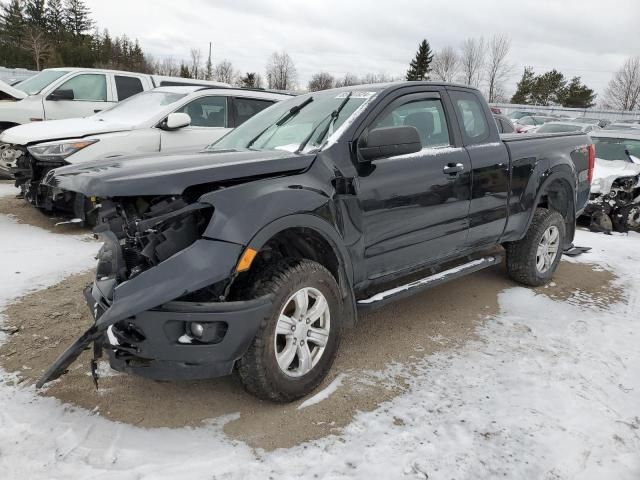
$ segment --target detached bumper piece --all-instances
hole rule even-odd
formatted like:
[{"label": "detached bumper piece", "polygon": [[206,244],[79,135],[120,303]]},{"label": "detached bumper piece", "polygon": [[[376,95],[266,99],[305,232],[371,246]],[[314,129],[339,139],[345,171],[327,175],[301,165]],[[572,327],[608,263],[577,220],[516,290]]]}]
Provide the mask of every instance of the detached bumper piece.
[{"label": "detached bumper piece", "polygon": [[231,374],[235,362],[245,353],[254,337],[263,318],[270,313],[270,297],[262,297],[251,301],[211,303],[171,302],[158,309],[147,311],[112,325],[106,333],[104,345],[108,352],[111,366],[116,370],[158,380],[187,380],[211,378]]}]

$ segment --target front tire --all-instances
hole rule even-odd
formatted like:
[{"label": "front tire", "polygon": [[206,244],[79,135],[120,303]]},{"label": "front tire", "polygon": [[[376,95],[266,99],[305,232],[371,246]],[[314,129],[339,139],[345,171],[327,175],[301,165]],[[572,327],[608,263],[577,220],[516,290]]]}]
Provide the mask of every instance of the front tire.
[{"label": "front tire", "polygon": [[506,245],[506,260],[508,273],[511,278],[520,283],[531,286],[539,286],[548,283],[553,276],[560,262],[566,235],[566,228],[564,220],[561,214],[555,211],[539,207],[534,213],[534,217],[524,238],[516,242],[511,242]]},{"label": "front tire", "polygon": [[263,320],[253,341],[245,355],[239,360],[237,372],[244,387],[248,392],[260,398],[277,402],[290,402],[308,394],[316,388],[326,376],[336,356],[342,333],[342,308],[338,284],[332,274],[320,264],[309,260],[295,260],[289,259],[270,266],[252,282],[253,289],[252,296],[273,295],[271,314]]}]

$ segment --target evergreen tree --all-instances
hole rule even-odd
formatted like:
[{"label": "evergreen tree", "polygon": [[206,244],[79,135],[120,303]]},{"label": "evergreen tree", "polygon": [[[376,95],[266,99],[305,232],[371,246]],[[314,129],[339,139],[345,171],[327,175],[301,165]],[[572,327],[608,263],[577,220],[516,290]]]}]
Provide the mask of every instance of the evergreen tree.
[{"label": "evergreen tree", "polygon": [[570,82],[559,94],[559,100],[563,107],[576,108],[589,108],[595,105],[595,101],[596,95],[594,91],[581,83],[580,77],[573,77]]},{"label": "evergreen tree", "polygon": [[48,0],[46,8],[46,18],[47,30],[54,39],[60,40],[61,36],[66,33],[66,29],[65,12],[61,0]]},{"label": "evergreen tree", "polygon": [[189,69],[188,66],[183,63],[181,63],[180,68],[180,72],[179,76],[183,78],[191,78],[191,74]]},{"label": "evergreen tree", "polygon": [[425,38],[419,45],[415,58],[411,61],[409,70],[407,72],[406,79],[410,81],[428,80],[429,78],[430,66],[433,59],[433,53],[428,42]]},{"label": "evergreen tree", "polygon": [[531,103],[535,105],[540,105],[547,106],[553,103],[557,104],[561,103],[561,98],[562,92],[566,85],[566,81],[563,74],[554,69],[536,77],[532,90],[531,99]]},{"label": "evergreen tree", "polygon": [[10,0],[8,4],[3,3],[0,15],[0,20],[2,28],[0,36],[1,53],[0,58],[4,66],[20,66],[30,63],[29,57],[21,48],[24,40],[25,28],[24,16],[21,2],[18,0]]},{"label": "evergreen tree", "polygon": [[91,16],[90,10],[82,0],[66,0],[65,3],[64,10],[65,18],[68,30],[76,37],[87,34],[91,30],[93,23]]},{"label": "evergreen tree", "polygon": [[533,68],[529,67],[525,67],[521,80],[518,82],[516,91],[511,99],[511,103],[516,104],[529,104],[531,96],[533,87],[535,82],[535,74]]},{"label": "evergreen tree", "polygon": [[48,30],[45,0],[27,0],[24,4],[24,11],[25,23],[30,27],[38,30],[44,32]]}]

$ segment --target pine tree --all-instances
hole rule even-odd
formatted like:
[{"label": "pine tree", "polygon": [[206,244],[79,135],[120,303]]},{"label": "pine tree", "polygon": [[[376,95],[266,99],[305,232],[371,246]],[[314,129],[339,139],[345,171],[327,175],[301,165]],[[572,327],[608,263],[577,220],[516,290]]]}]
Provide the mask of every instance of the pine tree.
[{"label": "pine tree", "polygon": [[179,76],[183,78],[191,78],[191,74],[189,69],[188,66],[183,63],[181,63],[180,68],[180,72]]},{"label": "pine tree", "polygon": [[11,0],[10,2],[1,4],[0,20],[1,24],[0,37],[0,61],[5,66],[19,66],[30,65],[31,61],[29,57],[22,48],[25,34],[25,24],[23,11],[21,2],[18,0]]},{"label": "pine tree", "polygon": [[62,36],[66,33],[66,29],[65,12],[61,0],[49,0],[47,3],[46,10],[47,30],[54,39],[55,40],[60,40]]},{"label": "pine tree", "polygon": [[27,0],[24,4],[24,11],[25,23],[30,27],[38,30],[44,32],[48,30],[45,0]]},{"label": "pine tree", "polygon": [[532,67],[525,67],[521,80],[518,82],[516,91],[511,99],[511,103],[516,104],[526,104],[530,103],[531,96],[533,87],[535,82],[535,75],[534,71]]},{"label": "pine tree", "polygon": [[566,81],[563,74],[554,69],[536,77],[532,90],[531,101],[534,105],[540,105],[547,106],[553,103],[558,104],[560,103],[560,97],[566,85]]},{"label": "pine tree", "polygon": [[90,10],[82,0],[66,0],[64,8],[65,17],[68,30],[76,37],[87,34],[91,30],[93,23],[91,16]]},{"label": "pine tree", "polygon": [[592,89],[581,83],[580,77],[573,77],[569,84],[559,93],[559,100],[563,107],[574,108],[591,108],[595,103],[596,95]]},{"label": "pine tree", "polygon": [[428,42],[425,38],[419,45],[415,58],[411,61],[409,70],[407,72],[406,79],[410,81],[429,80],[430,65],[433,59],[433,53]]}]

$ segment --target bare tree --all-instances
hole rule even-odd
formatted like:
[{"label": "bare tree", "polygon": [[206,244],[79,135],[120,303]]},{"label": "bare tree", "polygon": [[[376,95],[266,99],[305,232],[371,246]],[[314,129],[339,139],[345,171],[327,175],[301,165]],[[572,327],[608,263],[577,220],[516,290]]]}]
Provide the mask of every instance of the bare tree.
[{"label": "bare tree", "polygon": [[484,38],[467,38],[463,43],[461,51],[460,61],[461,79],[464,84],[476,87],[479,87],[482,79],[482,73],[484,65],[486,53],[485,48],[486,48]]},{"label": "bare tree", "polygon": [[311,79],[308,84],[308,91],[317,91],[329,89],[334,87],[335,81],[334,77],[328,73],[324,72],[320,72],[313,75]]},{"label": "bare tree", "polygon": [[506,35],[494,35],[489,42],[488,59],[486,63],[485,68],[487,87],[487,96],[489,102],[495,102],[500,97],[504,96],[503,85],[511,74],[513,66],[509,64],[507,58],[511,48],[511,41]]},{"label": "bare tree", "polygon": [[378,73],[369,73],[365,74],[362,78],[362,83],[367,84],[382,83],[386,83],[394,81],[394,78],[383,72]]},{"label": "bare tree", "polygon": [[172,76],[178,76],[180,73],[180,64],[178,64],[176,60],[171,57],[168,57],[161,60],[157,60],[153,59],[151,68],[154,73],[159,75]]},{"label": "bare tree", "polygon": [[225,59],[220,62],[213,68],[212,79],[216,81],[230,84],[234,84],[240,75],[235,71],[232,62],[226,59]]},{"label": "bare tree", "polygon": [[51,46],[47,40],[46,34],[40,30],[35,28],[31,28],[26,31],[23,47],[26,50],[32,55],[37,70],[41,70],[42,65],[47,59],[51,51]]},{"label": "bare tree", "polygon": [[286,51],[272,53],[267,62],[266,71],[268,88],[280,90],[292,90],[295,88],[297,79],[297,72],[293,61]]},{"label": "bare tree", "polygon": [[202,67],[201,69],[202,61],[202,54],[200,49],[192,48],[190,51],[190,56],[191,60],[190,71],[191,78],[197,79],[201,77],[202,73]]},{"label": "bare tree", "polygon": [[335,85],[336,88],[341,87],[345,87],[350,86],[357,85],[362,83],[359,78],[355,75],[351,73],[347,72],[342,79],[336,80]]},{"label": "bare tree", "polygon": [[630,111],[640,108],[640,56],[636,56],[628,59],[620,70],[617,71],[609,83],[605,93],[605,104],[607,108]]},{"label": "bare tree", "polygon": [[460,58],[454,48],[448,46],[445,47],[434,55],[434,59],[431,66],[431,70],[435,79],[447,82],[453,82],[460,71]]}]

